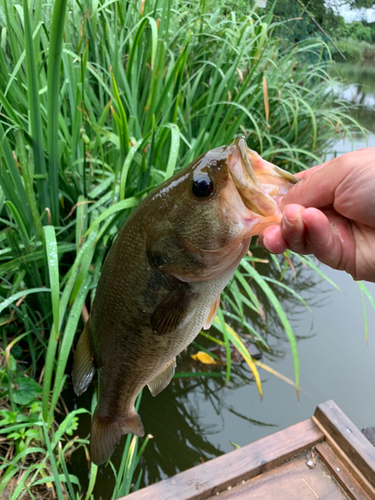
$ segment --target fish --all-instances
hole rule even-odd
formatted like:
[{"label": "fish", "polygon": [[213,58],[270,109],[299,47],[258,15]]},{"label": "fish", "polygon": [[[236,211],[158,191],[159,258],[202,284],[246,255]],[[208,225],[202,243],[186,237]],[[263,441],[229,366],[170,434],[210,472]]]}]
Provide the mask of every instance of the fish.
[{"label": "fish", "polygon": [[217,147],[203,154],[151,192],[125,221],[103,264],[89,318],[84,327],[75,351],[72,374],[74,392],[79,396],[86,390],[98,370],[98,402],[92,418],[90,445],[91,460],[98,466],[109,459],[123,434],[132,433],[140,437],[144,436],[144,426],[134,407],[137,396],[146,385],[154,397],[169,384],[175,372],[177,355],[191,343],[201,330],[210,328],[220,304],[220,294],[232,277],[243,256],[247,253],[251,237],[270,224],[279,224],[281,220],[280,200],[297,181],[293,175],[264,160],[254,151],[248,148],[244,137],[240,137],[228,146]]}]

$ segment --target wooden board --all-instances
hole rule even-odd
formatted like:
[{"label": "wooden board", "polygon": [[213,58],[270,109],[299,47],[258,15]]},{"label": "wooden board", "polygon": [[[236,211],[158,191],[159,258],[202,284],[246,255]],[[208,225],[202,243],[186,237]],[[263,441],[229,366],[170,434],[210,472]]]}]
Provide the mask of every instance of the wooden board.
[{"label": "wooden board", "polygon": [[341,449],[347,456],[354,465],[363,475],[373,488],[375,488],[375,448],[363,435],[359,430],[334,402],[330,400],[318,406],[315,412],[314,417],[324,431]]},{"label": "wooden board", "polygon": [[[121,500],[201,500],[218,498],[222,500],[272,500],[340,500],[344,499],[357,500],[375,500],[375,448],[337,406],[332,400],[318,406],[312,418],[239,449],[200,465],[134,493]],[[309,468],[307,462],[307,453],[314,455],[315,451],[319,454],[314,457],[317,467]]]},{"label": "wooden board", "polygon": [[307,457],[305,453],[304,455],[294,459],[289,462],[226,491],[211,499],[217,498],[219,500],[300,500],[346,500],[349,498],[335,481],[331,477],[324,463],[317,456],[314,460],[315,468],[310,468],[306,465]]},{"label": "wooden board", "polygon": [[374,497],[369,495],[364,488],[362,483],[356,479],[352,472],[340,458],[335,453],[331,447],[325,442],[316,445],[316,449],[319,455],[326,465],[332,475],[342,487],[351,500],[373,500]]},{"label": "wooden board", "polygon": [[229,486],[234,486],[243,480],[247,480],[272,468],[305,450],[324,440],[324,435],[312,421],[309,419],[300,423],[236,450],[215,459],[176,475],[169,479],[159,482],[152,486],[126,496],[126,500],[204,500],[225,489]]}]

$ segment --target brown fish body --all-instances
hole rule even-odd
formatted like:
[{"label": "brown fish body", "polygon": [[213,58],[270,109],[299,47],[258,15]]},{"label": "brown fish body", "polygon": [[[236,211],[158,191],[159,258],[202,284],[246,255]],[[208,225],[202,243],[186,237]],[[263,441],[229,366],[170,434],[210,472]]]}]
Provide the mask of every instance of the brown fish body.
[{"label": "brown fish body", "polygon": [[276,181],[263,180],[266,190],[252,179],[251,163],[262,162],[258,170],[270,166],[247,148],[241,138],[237,143],[210,151],[182,170],[151,193],[132,214],[123,226],[104,263],[90,317],[78,344],[73,369],[73,382],[77,395],[85,391],[97,367],[99,371],[99,401],[93,420],[91,436],[91,458],[98,465],[109,458],[122,434],[129,432],[142,436],[144,432],[141,421],[134,409],[135,398],[146,384],[154,396],[164,389],[174,374],[175,358],[196,336],[202,328],[208,328],[216,314],[221,292],[231,278],[241,259],[247,251],[251,236],[270,223],[279,222],[280,216],[274,199],[281,196],[295,181],[290,174],[275,174],[272,166],[271,177],[275,175]]}]

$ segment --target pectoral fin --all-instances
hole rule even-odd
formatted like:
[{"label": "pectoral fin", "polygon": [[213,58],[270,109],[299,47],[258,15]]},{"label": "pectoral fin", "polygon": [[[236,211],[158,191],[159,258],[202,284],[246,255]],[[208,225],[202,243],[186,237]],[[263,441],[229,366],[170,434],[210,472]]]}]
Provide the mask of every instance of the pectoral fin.
[{"label": "pectoral fin", "polygon": [[173,358],[172,360],[161,373],[156,376],[154,380],[148,384],[149,389],[151,393],[154,397],[167,387],[173,377],[175,372],[176,362],[176,358]]},{"label": "pectoral fin", "polygon": [[155,334],[162,335],[172,332],[181,324],[187,313],[190,303],[198,294],[192,293],[188,285],[184,283],[180,283],[159,305],[155,310],[151,318],[151,327]]},{"label": "pectoral fin", "polygon": [[74,392],[79,396],[84,392],[85,392],[95,373],[95,367],[93,363],[93,357],[90,344],[90,321],[87,322],[81,335],[78,342],[74,358],[72,374]]},{"label": "pectoral fin", "polygon": [[216,317],[217,313],[220,303],[220,296],[221,298],[220,294],[218,297],[212,305],[209,313],[205,323],[203,327],[204,330],[208,330],[211,326],[215,317]]}]

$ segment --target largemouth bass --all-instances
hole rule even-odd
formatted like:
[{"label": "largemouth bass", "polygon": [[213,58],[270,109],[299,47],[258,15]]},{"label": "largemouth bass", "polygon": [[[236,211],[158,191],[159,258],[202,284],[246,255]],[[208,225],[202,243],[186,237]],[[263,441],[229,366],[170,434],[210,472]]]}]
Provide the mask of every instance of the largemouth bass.
[{"label": "largemouth bass", "polygon": [[73,368],[73,383],[76,394],[80,396],[87,388],[97,368],[99,375],[99,389],[98,404],[93,416],[90,446],[92,462],[99,465],[109,459],[122,435],[128,433],[143,436],[144,430],[141,420],[134,408],[135,400],[143,387],[148,386],[153,396],[161,392],[169,383],[175,372],[176,357],[198,334],[201,329],[210,327],[219,307],[220,295],[248,249],[251,236],[258,234],[266,225],[279,223],[282,217],[277,202],[297,180],[294,176],[265,161],[256,153],[248,148],[243,137],[228,146],[218,147],[201,156],[150,193],[126,221],[108,254],[103,266],[90,316],[77,345]]}]

